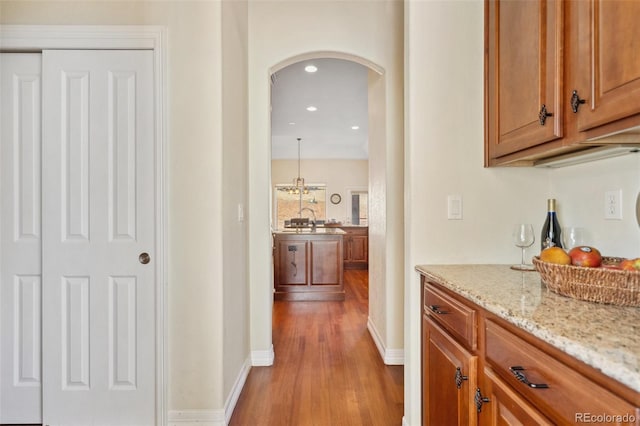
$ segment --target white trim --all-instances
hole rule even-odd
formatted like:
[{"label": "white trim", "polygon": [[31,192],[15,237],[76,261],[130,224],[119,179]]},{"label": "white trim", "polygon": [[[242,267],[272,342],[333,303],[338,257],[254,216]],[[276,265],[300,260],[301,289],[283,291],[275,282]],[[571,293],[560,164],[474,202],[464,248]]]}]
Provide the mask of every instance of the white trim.
[{"label": "white trim", "polygon": [[159,26],[98,26],[64,25],[3,25],[0,29],[0,49],[13,50],[31,50],[38,51],[46,49],[133,49],[164,50],[163,44],[165,29]]},{"label": "white trim", "polygon": [[249,358],[247,358],[244,363],[240,372],[233,386],[225,404],[224,410],[225,414],[225,425],[229,423],[234,410],[249,373],[251,368],[251,363]]},{"label": "white trim", "polygon": [[251,366],[269,366],[273,365],[275,357],[274,349],[272,344],[269,350],[255,350],[251,352]]},{"label": "white trim", "polygon": [[385,365],[404,365],[404,349],[386,349],[384,360]]},{"label": "white trim", "polygon": [[371,320],[371,318],[368,318],[367,327],[382,358],[385,365],[404,365],[404,349],[387,349],[374,324]]},{"label": "white trim", "polygon": [[349,53],[337,51],[315,51],[311,52],[308,52],[290,57],[280,62],[271,68],[269,73],[270,75],[292,64],[309,59],[324,58],[342,59],[358,63],[370,69],[380,75],[384,75],[384,69],[377,64],[363,57]]},{"label": "white trim", "polygon": [[168,426],[224,426],[228,425],[251,368],[250,359],[247,359],[242,367],[240,372],[226,401],[224,410],[195,410],[191,409],[179,410],[171,410],[168,414]]},{"label": "white trim", "polygon": [[156,124],[155,129],[156,139],[155,144],[157,213],[155,262],[156,280],[156,425],[166,425],[167,387],[167,301],[167,239],[166,157],[167,137],[167,66],[166,53],[168,44],[166,28],[159,26],[91,26],[53,25],[1,25],[0,30],[0,50],[9,51],[41,51],[45,49],[137,49],[154,51],[154,83]]},{"label": "white trim", "polygon": [[173,410],[168,412],[168,426],[226,426],[224,410]]}]

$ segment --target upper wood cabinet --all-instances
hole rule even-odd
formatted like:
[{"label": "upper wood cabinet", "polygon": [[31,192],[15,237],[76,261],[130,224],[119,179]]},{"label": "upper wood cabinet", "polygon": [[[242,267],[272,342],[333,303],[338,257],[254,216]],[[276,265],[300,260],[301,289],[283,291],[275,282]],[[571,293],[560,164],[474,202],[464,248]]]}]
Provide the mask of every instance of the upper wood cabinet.
[{"label": "upper wood cabinet", "polygon": [[638,134],[600,138],[640,126],[640,37],[636,24],[640,19],[640,2],[619,0],[583,0],[575,1],[553,0],[485,0],[485,166],[512,165],[534,165],[536,161],[557,155],[583,150],[610,143],[640,143]]},{"label": "upper wood cabinet", "polygon": [[576,26],[578,34],[578,68],[576,72],[576,88],[586,99],[586,103],[580,106],[577,115],[578,129],[583,131],[640,113],[640,32],[638,26],[640,19],[640,1],[605,1],[589,0],[576,2],[577,14]]},{"label": "upper wood cabinet", "polygon": [[563,39],[562,4],[551,0],[535,1],[509,1],[488,1],[487,6],[487,34],[488,48],[486,92],[488,113],[487,120],[489,144],[489,157],[493,159],[562,137],[562,120],[561,97],[562,81],[561,56]]}]

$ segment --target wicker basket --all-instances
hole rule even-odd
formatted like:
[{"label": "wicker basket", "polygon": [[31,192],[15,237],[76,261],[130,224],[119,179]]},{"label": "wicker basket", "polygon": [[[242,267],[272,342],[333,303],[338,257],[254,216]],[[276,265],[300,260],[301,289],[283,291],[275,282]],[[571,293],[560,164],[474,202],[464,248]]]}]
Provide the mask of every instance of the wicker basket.
[{"label": "wicker basket", "polygon": [[[581,267],[569,265],[559,265],[542,261],[537,256],[533,258],[533,262],[543,281],[549,289],[559,294],[581,300],[625,306],[640,306],[640,271],[631,271],[600,268]],[[623,259],[610,257],[603,257],[603,264],[610,263],[617,263]]]}]

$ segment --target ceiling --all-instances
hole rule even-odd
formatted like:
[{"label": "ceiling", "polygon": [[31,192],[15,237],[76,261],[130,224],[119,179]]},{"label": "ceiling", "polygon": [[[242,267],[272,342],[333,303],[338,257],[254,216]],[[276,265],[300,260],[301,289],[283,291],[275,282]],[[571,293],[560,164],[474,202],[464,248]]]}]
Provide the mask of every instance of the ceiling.
[{"label": "ceiling", "polygon": [[[271,102],[272,159],[296,159],[298,155],[297,138],[301,138],[300,155],[302,159],[368,159],[368,70],[365,66],[347,60],[326,58],[301,61],[286,67],[272,75]],[[315,65],[318,69],[313,74],[305,71],[306,65]],[[311,112],[306,110],[307,106],[315,106],[318,110]],[[360,126],[355,131],[351,126]]]}]

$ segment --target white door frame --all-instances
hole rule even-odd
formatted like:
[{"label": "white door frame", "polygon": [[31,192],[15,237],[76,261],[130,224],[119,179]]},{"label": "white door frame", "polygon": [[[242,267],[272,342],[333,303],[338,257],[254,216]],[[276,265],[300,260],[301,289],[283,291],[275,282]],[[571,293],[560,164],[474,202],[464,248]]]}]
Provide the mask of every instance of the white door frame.
[{"label": "white door frame", "polygon": [[154,92],[156,101],[155,110],[155,143],[156,181],[157,219],[156,226],[157,262],[155,262],[156,286],[156,418],[159,425],[166,425],[167,371],[167,326],[166,322],[167,254],[166,248],[167,224],[165,151],[167,143],[166,122],[166,102],[167,88],[166,84],[167,66],[166,62],[167,34],[166,28],[159,26],[88,26],[46,25],[1,25],[0,30],[0,51],[41,51],[45,49],[137,49],[154,50]]}]

